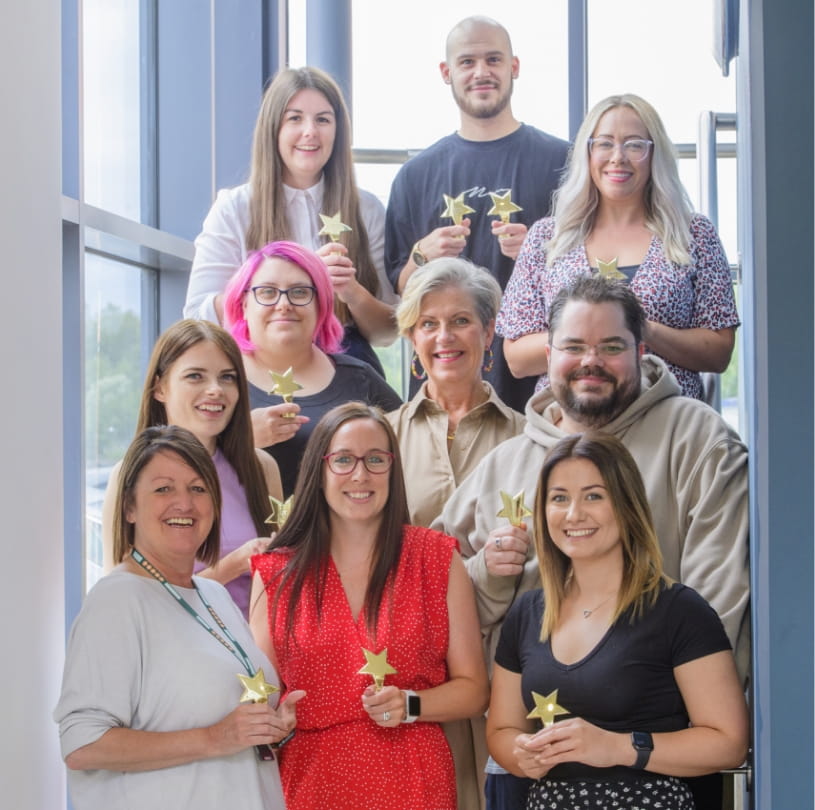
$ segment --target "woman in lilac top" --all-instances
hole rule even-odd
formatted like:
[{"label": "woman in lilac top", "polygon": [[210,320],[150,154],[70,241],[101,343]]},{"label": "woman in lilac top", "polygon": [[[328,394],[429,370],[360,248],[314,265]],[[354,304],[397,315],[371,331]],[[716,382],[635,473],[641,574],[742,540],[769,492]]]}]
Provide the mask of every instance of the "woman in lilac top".
[{"label": "woman in lilac top", "polygon": [[[270,527],[264,522],[270,513],[269,495],[282,500],[282,490],[278,465],[270,455],[253,447],[246,376],[240,352],[233,338],[222,328],[206,321],[183,320],[168,328],[156,342],[147,371],[136,431],[157,425],[172,424],[189,429],[211,454],[217,471],[222,495],[220,560],[211,567],[197,566],[197,573],[223,583],[243,613],[247,617],[251,581],[248,559],[266,548]],[[111,473],[103,510],[103,542],[106,571],[112,567],[114,497],[119,471],[118,464]]]},{"label": "woman in lilac top", "polygon": [[658,114],[648,102],[630,93],[603,99],[589,112],[576,137],[564,181],[555,195],[554,216],[537,221],[528,234],[506,288],[496,329],[505,339],[504,350],[508,365],[516,376],[540,375],[538,388],[545,386],[549,304],[560,289],[589,274],[600,273],[630,284],[644,307],[648,318],[643,336],[648,351],[663,358],[687,395],[702,398],[701,372],[724,372],[731,358],[738,320],[728,262],[712,222],[694,212],[680,180],[673,148]]}]

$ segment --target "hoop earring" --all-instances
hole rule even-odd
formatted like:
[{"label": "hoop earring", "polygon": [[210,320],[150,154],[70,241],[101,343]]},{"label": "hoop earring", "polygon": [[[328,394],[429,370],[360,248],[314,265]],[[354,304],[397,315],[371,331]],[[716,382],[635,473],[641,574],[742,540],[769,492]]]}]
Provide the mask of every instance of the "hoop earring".
[{"label": "hoop earring", "polygon": [[418,356],[414,351],[410,366],[412,375],[414,378],[421,381],[426,379],[427,375],[426,371],[422,367],[422,371],[420,374],[417,367]]},{"label": "hoop earring", "polygon": [[493,370],[494,364],[494,353],[490,345],[485,350],[485,359],[482,368],[483,372],[488,373]]}]

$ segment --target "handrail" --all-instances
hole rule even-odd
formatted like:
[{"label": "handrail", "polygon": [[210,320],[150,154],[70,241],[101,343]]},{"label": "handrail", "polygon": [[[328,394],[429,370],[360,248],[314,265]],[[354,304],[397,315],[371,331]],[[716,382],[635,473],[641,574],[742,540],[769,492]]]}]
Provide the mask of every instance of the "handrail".
[{"label": "handrail", "polygon": [[[354,163],[383,165],[388,164],[402,164],[422,151],[422,149],[395,149],[355,147],[353,151]],[[675,143],[674,145],[677,155],[680,159],[694,159],[697,155],[697,145],[693,143]],[[720,158],[736,158],[736,145],[732,143],[717,143],[716,148],[716,155]]]}]

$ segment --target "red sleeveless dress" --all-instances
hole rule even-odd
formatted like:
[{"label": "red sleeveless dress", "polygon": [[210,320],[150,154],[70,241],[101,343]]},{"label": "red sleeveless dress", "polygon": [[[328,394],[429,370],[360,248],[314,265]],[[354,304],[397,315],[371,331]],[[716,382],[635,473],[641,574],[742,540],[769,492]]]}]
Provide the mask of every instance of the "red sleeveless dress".
[{"label": "red sleeveless dress", "polygon": [[[371,676],[356,674],[365,663],[362,647],[378,653],[387,648],[387,660],[398,672],[386,677],[385,684],[418,691],[439,685],[447,679],[446,659],[449,634],[447,595],[450,563],[457,540],[426,528],[407,526],[404,531],[402,552],[392,589],[386,591],[374,639],[367,632],[364,611],[354,621],[336,566],[329,560],[321,617],[317,616],[312,576],[296,599],[294,631],[287,635],[285,611],[279,609],[271,630],[281,680],[289,690],[306,689],[307,695],[297,706],[297,735],[280,750],[280,770],[288,810],[455,810],[457,804],[453,760],[439,724],[419,721],[386,729],[374,723],[362,709],[361,695],[372,682]],[[253,571],[259,571],[267,587],[270,625],[279,575],[291,555],[283,550],[252,558]],[[288,592],[284,592],[282,604],[287,604]]]}]

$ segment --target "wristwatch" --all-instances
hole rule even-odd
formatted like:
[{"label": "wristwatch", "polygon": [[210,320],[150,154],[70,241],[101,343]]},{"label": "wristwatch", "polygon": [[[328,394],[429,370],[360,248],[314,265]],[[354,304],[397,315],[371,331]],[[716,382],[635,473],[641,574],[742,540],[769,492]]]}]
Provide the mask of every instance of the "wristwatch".
[{"label": "wristwatch", "polygon": [[428,262],[428,259],[422,251],[420,247],[420,240],[417,240],[411,251],[411,258],[416,266],[420,267],[424,265]]},{"label": "wristwatch", "polygon": [[633,747],[637,753],[636,761],[633,766],[636,769],[640,770],[644,769],[648,762],[654,746],[651,733],[640,731],[633,731],[631,734],[631,742]]},{"label": "wristwatch", "polygon": [[420,697],[416,692],[409,690],[403,690],[405,695],[405,716],[402,723],[412,723],[419,719],[421,712],[421,701]]}]

